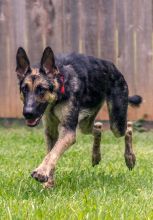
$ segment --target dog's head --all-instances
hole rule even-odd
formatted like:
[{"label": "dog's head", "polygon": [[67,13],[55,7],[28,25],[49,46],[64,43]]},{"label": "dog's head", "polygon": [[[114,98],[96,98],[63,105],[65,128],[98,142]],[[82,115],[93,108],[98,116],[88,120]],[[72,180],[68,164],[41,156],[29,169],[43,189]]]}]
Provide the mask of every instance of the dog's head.
[{"label": "dog's head", "polygon": [[51,48],[47,47],[44,51],[41,60],[39,68],[33,68],[30,66],[30,62],[24,49],[20,47],[17,52],[16,59],[17,66],[16,69],[18,80],[19,78],[20,90],[21,98],[23,102],[23,114],[25,118],[26,122],[27,125],[33,127],[37,125],[46,109],[48,104],[56,101],[57,97],[57,90],[59,89],[58,74],[59,74],[57,69],[55,65],[55,60],[53,52]]}]

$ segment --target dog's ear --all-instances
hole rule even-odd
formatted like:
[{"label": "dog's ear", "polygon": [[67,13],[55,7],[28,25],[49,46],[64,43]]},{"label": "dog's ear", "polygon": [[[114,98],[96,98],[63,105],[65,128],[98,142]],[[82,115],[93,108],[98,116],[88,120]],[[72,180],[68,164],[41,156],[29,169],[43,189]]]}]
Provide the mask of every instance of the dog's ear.
[{"label": "dog's ear", "polygon": [[17,51],[16,58],[16,69],[17,75],[19,80],[22,80],[25,76],[27,72],[30,67],[30,63],[26,53],[24,49],[21,47],[19,47]]},{"label": "dog's ear", "polygon": [[44,73],[48,74],[55,73],[53,72],[57,69],[55,65],[55,61],[54,54],[51,48],[50,47],[46,47],[43,53],[41,60],[41,68],[46,72]]}]

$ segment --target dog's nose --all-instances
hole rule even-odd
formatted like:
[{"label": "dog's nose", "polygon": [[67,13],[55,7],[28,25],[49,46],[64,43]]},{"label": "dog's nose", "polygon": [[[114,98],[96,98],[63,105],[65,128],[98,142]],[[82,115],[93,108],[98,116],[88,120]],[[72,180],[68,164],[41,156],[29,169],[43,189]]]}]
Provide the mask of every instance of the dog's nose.
[{"label": "dog's nose", "polygon": [[26,108],[23,110],[23,114],[26,119],[33,119],[37,116],[36,115],[33,110],[32,108]]}]

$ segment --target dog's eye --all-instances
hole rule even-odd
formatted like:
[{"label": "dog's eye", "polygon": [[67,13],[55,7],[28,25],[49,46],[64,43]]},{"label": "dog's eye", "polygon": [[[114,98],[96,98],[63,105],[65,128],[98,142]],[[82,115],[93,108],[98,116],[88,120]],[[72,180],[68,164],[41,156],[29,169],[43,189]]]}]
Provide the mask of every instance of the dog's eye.
[{"label": "dog's eye", "polygon": [[44,95],[44,93],[45,93],[47,89],[41,86],[37,86],[36,90],[35,91],[37,95]]},{"label": "dog's eye", "polygon": [[26,85],[24,85],[21,89],[24,95],[25,94],[28,92],[28,86]]}]

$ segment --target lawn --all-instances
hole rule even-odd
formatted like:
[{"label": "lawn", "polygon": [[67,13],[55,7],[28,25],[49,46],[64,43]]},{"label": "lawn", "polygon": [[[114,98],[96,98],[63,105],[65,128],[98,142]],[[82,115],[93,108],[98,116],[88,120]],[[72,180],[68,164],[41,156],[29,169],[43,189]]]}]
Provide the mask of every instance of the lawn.
[{"label": "lawn", "polygon": [[105,219],[110,220],[131,219],[135,220],[140,219],[153,219],[153,132],[143,133],[134,133],[134,142],[137,159],[136,167],[133,171],[129,171],[125,165],[123,156],[124,150],[124,142],[123,138],[115,139],[111,132],[105,132],[103,135],[102,148],[101,148],[103,157],[101,163],[97,166],[93,168],[91,165],[91,154],[92,136],[88,136],[78,135],[77,143],[69,150],[65,154],[58,163],[56,171],[56,184],[55,188],[48,190],[43,189],[41,184],[30,177],[31,172],[41,161],[45,154],[45,147],[42,129],[27,129],[20,127],[18,128],[12,128],[8,129],[0,128],[0,219],[11,219],[15,220],[24,219],[31,219],[35,220],[40,219],[66,220],[81,219],[98,220]]}]

